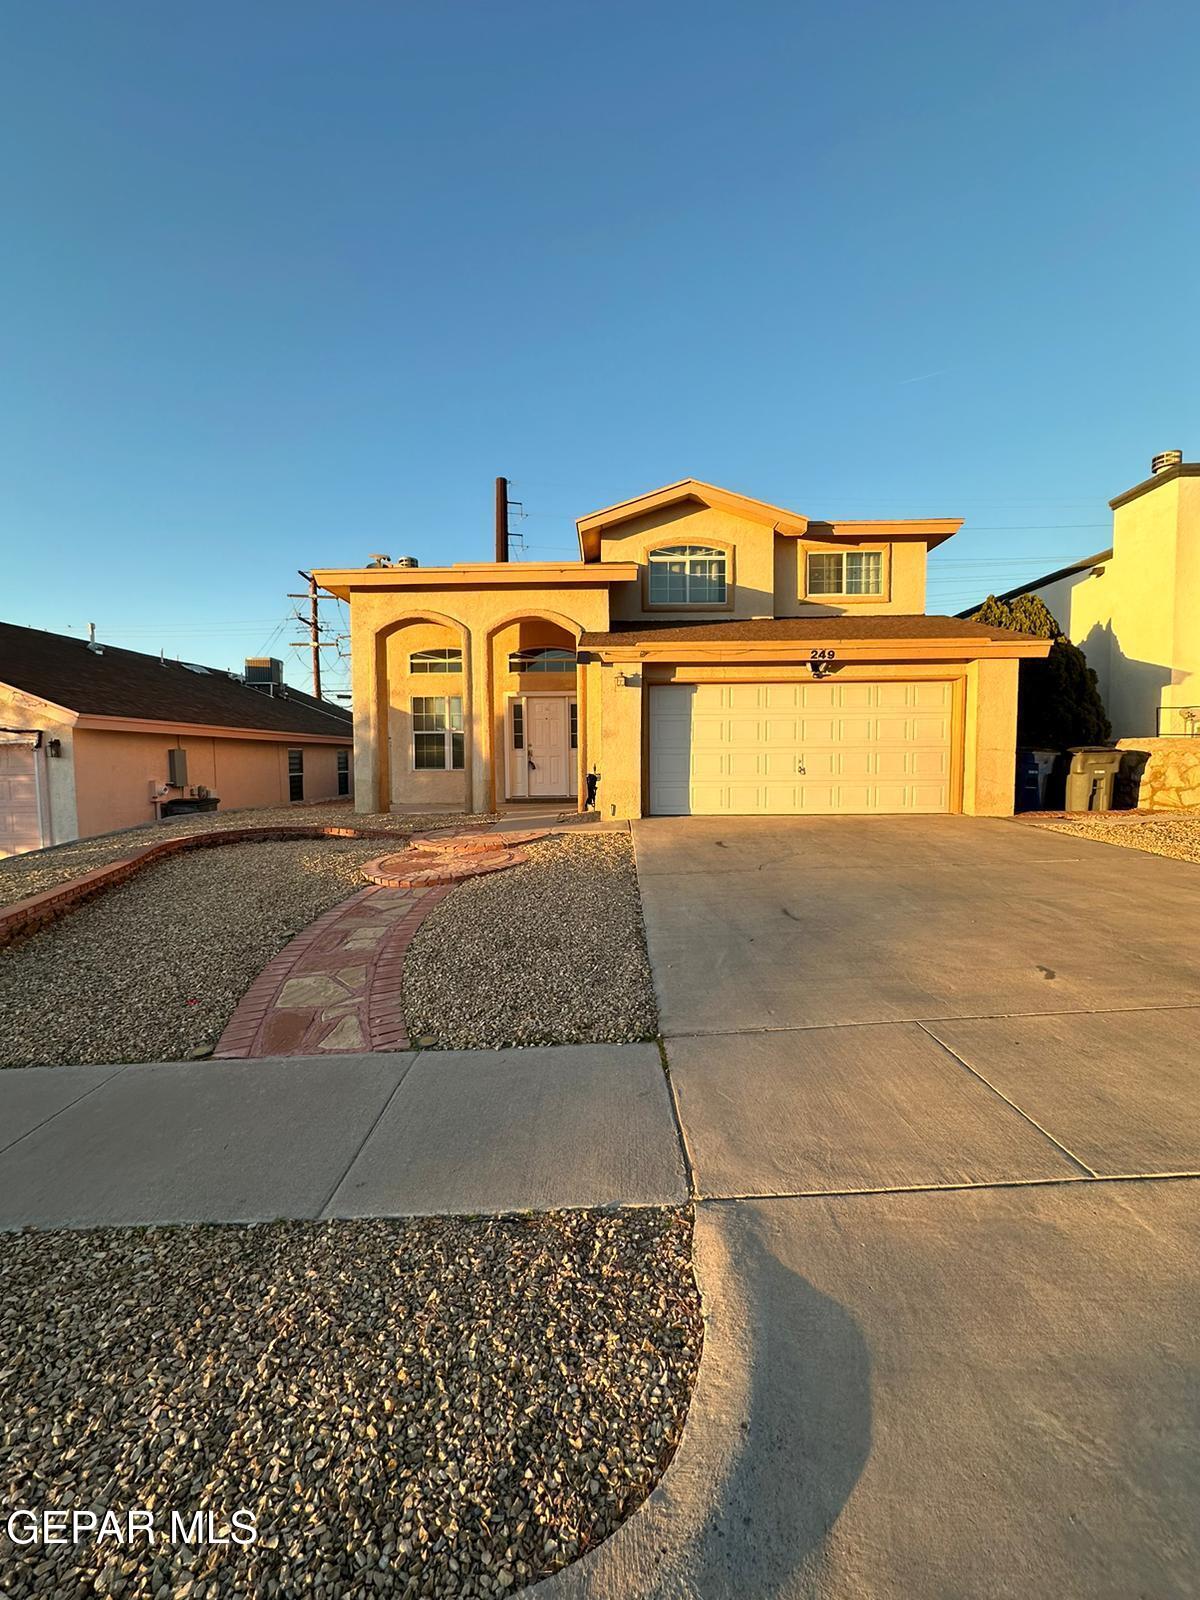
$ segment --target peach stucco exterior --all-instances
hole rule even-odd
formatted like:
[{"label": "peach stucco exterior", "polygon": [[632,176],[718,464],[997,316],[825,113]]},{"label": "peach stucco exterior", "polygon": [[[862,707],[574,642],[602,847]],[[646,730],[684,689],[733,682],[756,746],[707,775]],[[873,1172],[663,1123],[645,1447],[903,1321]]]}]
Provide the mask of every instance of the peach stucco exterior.
[{"label": "peach stucco exterior", "polygon": [[[605,818],[637,818],[650,810],[648,697],[657,686],[704,684],[809,684],[831,676],[838,684],[946,684],[938,696],[950,709],[948,810],[1002,816],[1013,810],[1017,673],[1021,656],[1044,655],[1048,645],[1011,636],[1007,642],[966,638],[948,618],[944,629],[904,626],[924,617],[926,552],[956,531],[958,522],[818,522],[687,480],[579,522],[581,561],[561,563],[486,563],[437,568],[378,566],[318,571],[317,581],[351,606],[356,804],[360,810],[452,805],[480,813],[535,795],[524,763],[531,717],[558,728],[553,697],[572,703],[570,777],[552,797],[583,806],[588,773],[598,780],[598,809]],[[652,604],[648,557],[668,546],[722,552],[728,582],[721,604]],[[878,590],[870,595],[816,595],[807,588],[810,552],[878,552]],[[429,695],[439,708],[461,706],[462,769],[419,770],[418,727]],[[653,623],[667,630],[682,622],[730,623],[726,642],[654,639]],[[577,650],[576,666],[535,674],[514,652],[546,646]],[[896,618],[894,638],[885,626],[840,636],[838,618]],[[419,665],[420,651],[462,652],[452,671],[431,673]],[[794,619],[796,625],[766,639],[751,637],[757,619]],[[619,646],[601,637],[646,624],[645,645]]]},{"label": "peach stucco exterior", "polygon": [[82,717],[24,692],[0,685],[0,727],[37,730],[40,740],[30,754],[38,812],[36,831],[20,848],[64,843],[155,821],[159,813],[154,802],[156,790],[162,799],[181,791],[165,789],[170,749],[182,749],[187,755],[187,790],[203,788],[219,798],[221,810],[289,804],[288,750],[302,750],[304,801],[334,799],[338,792],[338,750],[348,751],[351,743],[345,735],[326,738],[245,730],[207,728]]}]

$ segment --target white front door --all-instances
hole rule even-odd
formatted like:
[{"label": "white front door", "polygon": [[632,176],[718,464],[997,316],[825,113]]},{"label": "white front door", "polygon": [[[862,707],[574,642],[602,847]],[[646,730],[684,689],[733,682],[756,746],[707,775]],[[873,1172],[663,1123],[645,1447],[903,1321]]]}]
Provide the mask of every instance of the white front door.
[{"label": "white front door", "polygon": [[528,792],[531,797],[564,797],[570,793],[570,749],[568,700],[562,696],[531,696],[526,696],[526,729],[525,738],[528,772]]},{"label": "white front door", "polygon": [[804,814],[935,813],[950,810],[953,689],[949,682],[926,680],[868,682],[836,681],[655,686],[650,689],[650,801],[655,814]]}]

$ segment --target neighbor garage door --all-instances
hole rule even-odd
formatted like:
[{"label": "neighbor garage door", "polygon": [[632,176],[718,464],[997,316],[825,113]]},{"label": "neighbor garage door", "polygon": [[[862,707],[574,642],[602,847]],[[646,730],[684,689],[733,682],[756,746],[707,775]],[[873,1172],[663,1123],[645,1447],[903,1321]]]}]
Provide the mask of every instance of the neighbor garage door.
[{"label": "neighbor garage door", "polygon": [[948,811],[951,801],[952,684],[934,681],[872,682],[814,682],[651,686],[649,690],[650,810],[656,814],[739,814],[934,813]]},{"label": "neighbor garage door", "polygon": [[30,741],[20,742],[10,738],[9,742],[0,742],[0,858],[40,848],[42,839],[35,769],[36,753]]}]

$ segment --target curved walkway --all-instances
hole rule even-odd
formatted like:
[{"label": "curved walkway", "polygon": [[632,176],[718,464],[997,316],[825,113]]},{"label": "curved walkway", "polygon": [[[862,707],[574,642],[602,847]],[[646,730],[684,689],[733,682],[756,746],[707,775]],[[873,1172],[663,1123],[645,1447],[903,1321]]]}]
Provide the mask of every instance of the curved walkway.
[{"label": "curved walkway", "polygon": [[493,833],[475,830],[445,837],[417,837],[405,848],[365,864],[362,875],[374,885],[351,896],[303,930],[270,962],[239,1003],[213,1054],[220,1059],[405,1050],[409,1044],[403,1004],[403,967],[407,949],[421,923],[455,883],[480,874],[504,870],[525,860],[517,846],[545,836],[545,829],[506,834],[502,848]]}]

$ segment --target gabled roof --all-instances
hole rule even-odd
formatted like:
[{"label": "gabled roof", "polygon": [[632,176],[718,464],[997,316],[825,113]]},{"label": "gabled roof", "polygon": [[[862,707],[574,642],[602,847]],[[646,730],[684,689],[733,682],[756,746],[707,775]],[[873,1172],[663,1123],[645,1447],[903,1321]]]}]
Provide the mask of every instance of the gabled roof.
[{"label": "gabled roof", "polygon": [[580,549],[585,563],[599,560],[602,534],[632,519],[677,505],[690,503],[720,509],[769,527],[773,532],[792,537],[880,539],[921,539],[932,547],[950,537],[961,525],[961,519],[914,519],[873,521],[812,520],[798,513],[690,477],[587,515],[577,520]]},{"label": "gabled roof", "polygon": [[351,737],[352,719],[348,711],[291,688],[283,696],[250,687],[217,668],[197,670],[183,664],[105,644],[93,651],[84,640],[0,622],[0,682],[84,716],[224,727],[274,733]]}]

